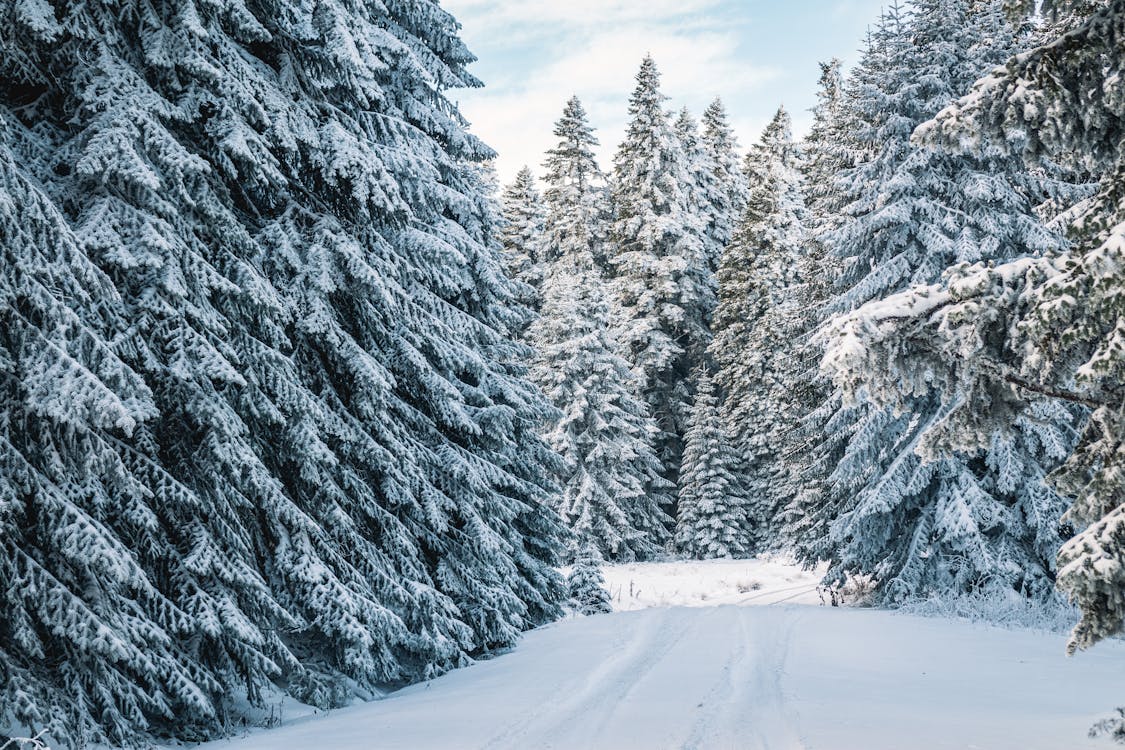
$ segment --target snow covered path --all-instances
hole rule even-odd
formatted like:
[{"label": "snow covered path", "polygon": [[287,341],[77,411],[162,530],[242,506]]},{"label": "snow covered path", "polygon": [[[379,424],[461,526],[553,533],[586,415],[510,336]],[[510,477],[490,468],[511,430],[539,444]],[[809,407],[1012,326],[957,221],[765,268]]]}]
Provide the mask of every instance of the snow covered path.
[{"label": "snow covered path", "polygon": [[785,604],[777,605],[657,608],[563,621],[530,633],[514,652],[397,692],[384,700],[294,722],[282,728],[207,747],[237,750],[468,750],[599,749],[614,750],[670,748],[768,750],[1066,750],[1113,745],[1086,739],[1089,724],[1125,699],[1125,645],[1113,642],[1072,660],[1063,656],[1063,637],[877,611]]}]

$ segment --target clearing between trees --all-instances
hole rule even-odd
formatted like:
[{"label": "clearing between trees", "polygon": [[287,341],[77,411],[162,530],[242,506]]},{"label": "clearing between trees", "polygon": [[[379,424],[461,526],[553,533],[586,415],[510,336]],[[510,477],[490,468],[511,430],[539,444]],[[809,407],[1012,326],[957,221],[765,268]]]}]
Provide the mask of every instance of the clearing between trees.
[{"label": "clearing between trees", "polygon": [[1104,747],[1112,743],[1087,738],[1088,727],[1111,708],[1125,667],[1125,644],[1106,643],[1096,655],[1065,657],[1065,634],[1030,630],[1009,630],[971,622],[881,610],[820,606],[815,575],[775,561],[753,560],[607,566],[607,584],[619,612],[567,619],[533,631],[511,652],[388,695],[385,699],[317,716],[292,703],[283,710],[282,727],[204,746],[210,750],[329,750],[437,750],[478,748],[487,750],[677,748],[761,750],[947,750],[1051,750]]}]

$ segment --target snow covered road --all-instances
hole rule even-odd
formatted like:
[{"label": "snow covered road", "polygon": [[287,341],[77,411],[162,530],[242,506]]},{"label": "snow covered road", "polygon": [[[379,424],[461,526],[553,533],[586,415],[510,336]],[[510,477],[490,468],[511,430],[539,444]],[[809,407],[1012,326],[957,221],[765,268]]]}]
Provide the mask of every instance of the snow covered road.
[{"label": "snow covered road", "polygon": [[534,631],[511,653],[397,692],[384,700],[293,722],[285,727],[213,746],[235,750],[429,750],[638,749],[677,748],[762,750],[1071,750],[1108,745],[1085,738],[1089,724],[1125,699],[1125,646],[1114,642],[1071,660],[1063,655],[1064,637],[878,611],[783,604],[776,606],[734,606],[655,608],[565,621]]}]

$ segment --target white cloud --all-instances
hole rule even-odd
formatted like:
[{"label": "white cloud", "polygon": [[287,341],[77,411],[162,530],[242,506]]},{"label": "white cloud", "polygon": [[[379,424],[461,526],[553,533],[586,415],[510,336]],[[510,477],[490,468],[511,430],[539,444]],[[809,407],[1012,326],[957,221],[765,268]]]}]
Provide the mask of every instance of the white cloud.
[{"label": "white cloud", "polygon": [[635,22],[659,22],[679,19],[719,7],[723,0],[569,0],[562,2],[554,0],[447,0],[442,4],[462,20],[486,17],[490,22],[504,24],[524,23],[537,26],[563,24],[571,28],[605,26]]},{"label": "white cloud", "polygon": [[[499,172],[505,182],[525,163],[538,170],[545,151],[553,145],[552,127],[569,96],[577,94],[586,106],[602,144],[600,155],[603,168],[609,170],[611,156],[622,136],[627,115],[627,103],[642,56],[651,52],[663,74],[663,91],[671,97],[670,107],[689,106],[697,115],[716,95],[733,102],[752,95],[755,89],[778,74],[776,70],[749,64],[739,56],[740,29],[722,25],[721,0],[570,0],[567,4],[553,0],[452,0],[445,5],[463,22],[471,48],[474,37],[487,38],[491,44],[525,45],[542,36],[543,40],[535,55],[519,54],[520,66],[494,74],[487,89],[456,94],[475,132],[500,152]],[[753,139],[765,122],[734,122],[744,143]],[[534,61],[532,70],[525,67],[530,56]]]}]

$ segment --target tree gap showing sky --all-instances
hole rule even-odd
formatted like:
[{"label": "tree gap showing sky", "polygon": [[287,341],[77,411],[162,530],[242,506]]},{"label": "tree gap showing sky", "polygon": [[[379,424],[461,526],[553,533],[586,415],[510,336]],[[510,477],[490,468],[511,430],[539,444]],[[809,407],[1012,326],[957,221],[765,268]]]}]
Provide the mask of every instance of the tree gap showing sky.
[{"label": "tree gap showing sky", "polygon": [[723,98],[743,149],[755,140],[781,103],[792,113],[796,134],[802,136],[811,118],[807,110],[814,104],[820,61],[836,56],[853,63],[867,29],[877,18],[884,0],[441,0],[463,25],[462,37],[479,60],[469,69],[486,84],[483,89],[452,92],[476,133],[501,154],[496,164],[502,181],[509,182],[524,163],[540,176],[544,152],[555,144],[552,129],[567,99],[575,93],[583,100],[602,145],[598,156],[604,170],[610,168],[612,154],[623,135],[628,100],[642,56],[651,51],[661,71],[670,109],[687,106],[697,118],[716,95]]}]

